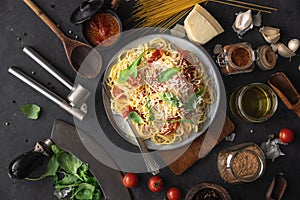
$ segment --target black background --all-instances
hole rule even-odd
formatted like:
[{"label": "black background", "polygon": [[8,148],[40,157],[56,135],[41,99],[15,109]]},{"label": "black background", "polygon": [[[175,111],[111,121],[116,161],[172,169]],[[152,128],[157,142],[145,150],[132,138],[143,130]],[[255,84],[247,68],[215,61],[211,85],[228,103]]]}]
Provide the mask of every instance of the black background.
[{"label": "black background", "polygon": [[[72,117],[63,111],[57,106],[11,75],[6,70],[11,66],[18,66],[28,74],[35,70],[33,77],[61,96],[66,96],[69,91],[65,88],[30,59],[21,50],[26,45],[32,46],[69,78],[74,81],[75,74],[71,69],[64,54],[64,50],[59,40],[43,22],[21,1],[2,0],[0,15],[0,78],[1,82],[0,87],[1,94],[0,103],[0,145],[1,149],[0,158],[0,199],[24,199],[28,200],[43,199],[56,199],[53,195],[53,186],[50,178],[37,182],[11,180],[7,174],[7,168],[10,161],[17,155],[32,148],[37,141],[43,140],[49,137],[54,119],[61,119],[73,123]],[[288,200],[298,199],[300,188],[300,157],[299,150],[300,130],[299,119],[279,101],[277,112],[273,117],[264,123],[256,124],[240,122],[231,117],[235,123],[237,136],[234,142],[223,141],[204,159],[199,161],[181,176],[176,176],[167,168],[162,169],[160,175],[165,181],[165,187],[162,192],[155,194],[150,192],[146,186],[150,174],[139,174],[140,182],[139,186],[131,190],[133,199],[166,199],[165,193],[168,187],[175,186],[181,189],[184,197],[191,187],[202,182],[210,182],[219,183],[228,190],[234,200],[244,200],[263,199],[269,184],[275,175],[282,172],[288,181],[288,186],[283,199]],[[266,140],[270,133],[278,134],[279,130],[285,127],[291,128],[295,133],[295,141],[289,145],[281,147],[286,156],[280,157],[273,162],[268,160],[267,169],[263,177],[252,183],[232,185],[224,183],[218,173],[216,162],[218,152],[227,147],[245,142],[253,141],[259,144]],[[251,3],[259,3],[275,7],[279,10],[271,14],[263,14],[263,25],[281,28],[281,41],[286,44],[292,38],[300,38],[300,1],[294,0],[276,0],[256,1],[252,0]],[[225,32],[205,45],[204,46],[211,55],[214,44],[227,44],[248,41],[255,48],[266,43],[256,27],[246,33],[242,40],[237,38],[231,27],[236,14],[240,9],[214,3],[210,3],[204,7],[224,26]],[[299,91],[300,89],[299,69],[300,59],[298,55],[290,61],[279,56],[277,66],[272,71],[264,72],[257,68],[249,74],[235,75],[223,78],[228,96],[238,86],[244,83],[259,82],[266,83],[270,75],[278,71],[282,71],[286,73]],[[69,36],[74,38],[77,34],[82,41],[81,26],[72,25],[68,20],[73,10],[83,1],[77,0],[40,0],[36,2],[47,14]],[[42,112],[38,120],[28,120],[20,110],[20,106],[27,103],[36,103],[42,107]],[[134,1],[127,2],[122,1],[118,10],[122,21],[126,20],[130,15]],[[124,26],[125,30],[132,27]],[[229,110],[227,115],[231,116]],[[255,133],[250,133],[251,129]]]}]

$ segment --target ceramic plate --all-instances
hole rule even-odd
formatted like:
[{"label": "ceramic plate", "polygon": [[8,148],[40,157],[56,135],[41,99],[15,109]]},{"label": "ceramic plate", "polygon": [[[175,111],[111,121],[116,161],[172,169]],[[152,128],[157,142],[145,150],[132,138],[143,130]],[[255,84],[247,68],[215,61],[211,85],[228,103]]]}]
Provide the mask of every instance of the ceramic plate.
[{"label": "ceramic plate", "polygon": [[110,121],[113,126],[117,132],[119,134],[127,141],[133,144],[137,144],[135,138],[131,135],[132,133],[128,124],[126,120],[121,116],[113,113],[111,109],[110,102],[111,96],[109,92],[105,91],[105,87],[107,80],[107,78],[113,65],[116,61],[119,54],[124,50],[130,49],[136,47],[141,44],[146,43],[150,41],[155,38],[162,38],[167,40],[175,46],[184,50],[188,50],[194,54],[203,64],[207,70],[208,76],[214,80],[214,88],[216,92],[216,101],[209,107],[208,118],[201,129],[197,132],[192,132],[188,138],[180,142],[167,145],[160,145],[156,144],[150,140],[146,140],[146,144],[148,149],[157,150],[169,150],[178,148],[192,142],[196,138],[203,134],[210,125],[215,117],[220,103],[220,76],[217,68],[210,56],[202,46],[198,46],[184,39],[169,35],[165,34],[152,34],[137,39],[129,43],[119,50],[111,60],[108,65],[104,77],[103,85],[104,85],[102,93],[105,110]]}]

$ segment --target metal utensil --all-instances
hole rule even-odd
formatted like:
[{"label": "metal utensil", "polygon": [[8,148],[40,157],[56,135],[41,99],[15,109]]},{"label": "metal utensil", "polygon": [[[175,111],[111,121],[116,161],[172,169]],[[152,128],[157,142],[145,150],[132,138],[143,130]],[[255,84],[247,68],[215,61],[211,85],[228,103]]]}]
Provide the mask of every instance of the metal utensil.
[{"label": "metal utensil", "polygon": [[[104,149],[96,142],[85,133],[73,126],[65,122],[59,120],[55,120],[51,134],[50,139],[47,139],[43,142],[38,142],[35,149],[20,155],[10,163],[9,169],[9,173],[12,178],[22,179],[28,176],[35,168],[31,166],[38,166],[37,163],[41,158],[45,156],[45,153],[51,151],[50,146],[54,143],[59,147],[69,152],[79,158],[83,163],[88,163],[90,171],[96,178],[100,186],[105,199],[121,200],[131,200],[130,194],[127,188],[122,185],[122,174],[117,170],[118,168],[114,161]],[[105,165],[95,158],[85,147],[82,141],[90,146],[96,152],[98,157],[101,156],[101,158],[110,163],[111,168]]]},{"label": "metal utensil", "polygon": [[80,75],[85,78],[92,79],[98,76],[100,73],[102,65],[102,58],[98,51],[86,44],[69,38],[63,34],[61,30],[50,20],[44,12],[37,7],[33,1],[29,0],[23,0],[37,15],[57,36],[63,44],[66,54],[68,60],[72,67],[74,71]]},{"label": "metal utensil", "polygon": [[81,85],[77,83],[73,86],[73,84],[61,73],[52,65],[40,55],[32,48],[28,46],[27,46],[23,48],[23,52],[26,54],[35,61],[43,68],[55,78],[68,88],[70,91],[69,95],[67,97],[70,102],[71,105],[79,108],[83,106],[86,107],[84,104],[90,93],[88,90]]},{"label": "metal utensil", "polygon": [[42,85],[24,73],[20,70],[15,67],[11,67],[8,69],[8,73],[9,72],[27,84],[39,92],[58,105],[66,111],[71,114],[75,117],[79,119],[79,120],[83,120],[83,119],[86,114],[86,112],[77,108],[70,106],[65,100]]},{"label": "metal utensil", "polygon": [[[145,143],[140,137],[137,133],[131,121],[131,120],[128,119],[126,120],[135,139],[137,145],[140,151],[143,158],[148,172],[154,175],[158,174],[159,172],[159,166],[158,164],[148,150],[148,149]],[[104,83],[103,82],[102,86],[105,93],[105,99],[106,97],[107,101],[111,101],[107,98],[109,97],[109,92],[106,84]]]},{"label": "metal utensil", "polygon": [[154,175],[158,174],[159,172],[159,166],[157,162],[155,160],[151,155],[147,148],[147,147],[145,143],[139,136],[136,132],[134,127],[131,121],[132,120],[127,120],[131,130],[133,133],[136,139],[137,143],[137,145],[141,153],[148,171],[149,172]]},{"label": "metal utensil", "polygon": [[63,99],[24,73],[20,70],[15,67],[9,67],[8,71],[24,82],[38,91],[57,104],[62,108],[80,120],[83,120],[87,112],[87,107],[85,103],[90,94],[88,90],[78,83],[74,85],[61,73],[52,65],[40,55],[30,47],[27,46],[22,50],[35,61],[43,68],[58,80],[70,90],[68,97],[68,102]]}]

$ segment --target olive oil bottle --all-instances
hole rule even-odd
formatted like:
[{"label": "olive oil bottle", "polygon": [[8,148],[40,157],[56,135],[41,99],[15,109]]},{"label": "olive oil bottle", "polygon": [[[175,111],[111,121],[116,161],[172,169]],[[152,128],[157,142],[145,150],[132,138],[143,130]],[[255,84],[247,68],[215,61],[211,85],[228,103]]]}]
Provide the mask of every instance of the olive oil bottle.
[{"label": "olive oil bottle", "polygon": [[230,108],[233,115],[238,118],[245,121],[250,122],[261,122],[265,121],[271,117],[275,112],[277,108],[277,96],[270,87],[262,83],[253,83],[237,88],[232,94],[230,98]]}]

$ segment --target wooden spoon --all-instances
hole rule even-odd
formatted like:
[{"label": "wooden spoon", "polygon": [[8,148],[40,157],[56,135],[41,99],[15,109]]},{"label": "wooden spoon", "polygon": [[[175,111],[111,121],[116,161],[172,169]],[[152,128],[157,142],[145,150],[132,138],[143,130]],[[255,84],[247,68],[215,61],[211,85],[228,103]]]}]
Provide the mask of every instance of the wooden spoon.
[{"label": "wooden spoon", "polygon": [[43,21],[57,36],[63,44],[66,54],[67,58],[73,69],[77,73],[81,76],[85,78],[92,79],[98,76],[100,73],[102,65],[102,60],[101,56],[98,51],[94,49],[90,46],[84,43],[71,39],[64,35],[60,29],[52,22],[50,18],[48,18],[44,12],[38,8],[34,2],[30,0],[23,0]]}]

